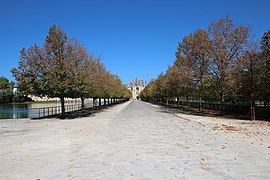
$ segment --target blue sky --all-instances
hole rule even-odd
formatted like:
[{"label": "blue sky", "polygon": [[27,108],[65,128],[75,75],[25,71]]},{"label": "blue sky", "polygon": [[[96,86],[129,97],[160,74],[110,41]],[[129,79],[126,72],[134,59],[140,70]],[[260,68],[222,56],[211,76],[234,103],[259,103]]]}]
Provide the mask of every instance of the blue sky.
[{"label": "blue sky", "polygon": [[167,67],[173,63],[178,42],[185,36],[199,28],[207,29],[211,21],[228,16],[232,18],[235,23],[240,24],[251,25],[253,34],[259,39],[266,30],[270,28],[270,14],[269,10],[270,4],[270,0],[228,0],[224,1],[212,0],[188,0],[184,1],[178,0],[61,0],[0,0],[0,7],[0,76],[4,76],[12,80],[14,80],[10,71],[12,67],[17,67],[19,60],[19,51],[23,48],[27,48],[35,43],[42,46],[48,33],[50,25],[55,24],[62,27],[69,37],[74,37],[90,51],[103,58],[103,62],[109,71],[120,76],[125,83],[137,77],[148,81],[152,78],[155,78],[161,71],[166,71]]}]

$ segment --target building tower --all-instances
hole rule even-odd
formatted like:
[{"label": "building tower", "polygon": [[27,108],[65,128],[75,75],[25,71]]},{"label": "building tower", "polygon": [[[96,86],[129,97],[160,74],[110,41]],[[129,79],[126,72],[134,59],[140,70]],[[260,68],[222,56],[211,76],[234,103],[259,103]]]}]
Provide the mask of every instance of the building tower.
[{"label": "building tower", "polygon": [[138,97],[141,91],[145,88],[146,84],[146,81],[142,80],[143,79],[136,78],[136,79],[130,82],[130,80],[126,86],[128,90],[129,89],[132,93],[132,98],[133,100],[138,99]]}]

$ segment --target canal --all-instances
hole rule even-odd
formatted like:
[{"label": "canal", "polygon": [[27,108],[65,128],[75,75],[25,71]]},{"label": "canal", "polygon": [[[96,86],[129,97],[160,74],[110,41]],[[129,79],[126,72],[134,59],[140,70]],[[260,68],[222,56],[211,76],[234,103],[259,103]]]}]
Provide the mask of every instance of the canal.
[{"label": "canal", "polygon": [[[40,111],[41,108],[44,108],[45,110],[50,107],[59,107],[61,106],[60,102],[35,102],[31,103],[25,103],[17,104],[19,103],[9,104],[0,104],[0,119],[12,119],[29,118],[36,117]],[[76,105],[80,105],[81,102],[79,101],[67,101],[66,103],[65,101],[65,106]],[[92,105],[92,101],[88,100],[86,103],[90,105]],[[60,109],[59,112],[60,114]]]}]

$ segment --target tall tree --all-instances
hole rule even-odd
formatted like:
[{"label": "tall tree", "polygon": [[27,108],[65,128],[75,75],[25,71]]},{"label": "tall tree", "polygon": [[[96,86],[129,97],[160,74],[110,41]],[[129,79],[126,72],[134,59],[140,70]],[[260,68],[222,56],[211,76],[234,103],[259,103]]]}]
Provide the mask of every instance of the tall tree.
[{"label": "tall tree", "polygon": [[178,50],[176,53],[176,59],[171,70],[172,70],[172,74],[173,76],[171,77],[173,82],[170,84],[178,84],[179,88],[178,92],[179,92],[178,96],[176,97],[184,96],[187,98],[187,102],[189,101],[189,97],[193,95],[194,91],[194,85],[193,72],[192,68],[193,62],[191,58],[188,58],[186,50],[187,52],[189,49],[189,47],[186,41],[187,37],[184,37],[183,41],[178,43]]},{"label": "tall tree", "polygon": [[6,77],[0,77],[0,103],[11,103],[13,99],[13,91],[14,83],[9,81]]},{"label": "tall tree", "polygon": [[212,42],[211,51],[211,64],[210,69],[215,80],[215,86],[218,93],[220,97],[221,109],[221,113],[223,113],[223,105],[226,95],[231,91],[230,80],[230,75],[235,66],[236,61],[241,57],[246,47],[250,34],[250,28],[246,26],[242,25],[235,25],[232,20],[228,17],[217,20],[219,21],[212,21],[209,27],[208,33]]},{"label": "tall tree", "polygon": [[45,81],[43,73],[46,72],[47,68],[46,67],[46,62],[45,60],[46,56],[45,52],[43,48],[41,48],[35,44],[35,45],[31,47],[28,49],[23,48],[20,52],[20,60],[19,65],[17,68],[13,68],[11,71],[15,77],[18,82],[18,87],[22,93],[27,95],[29,94],[39,96],[43,96],[48,89],[48,85]]},{"label": "tall tree", "polygon": [[89,73],[88,73],[91,69],[91,65],[92,58],[84,47],[75,39],[71,39],[68,46],[68,50],[70,55],[70,58],[72,58],[72,80],[73,88],[71,89],[75,92],[73,92],[73,97],[77,97],[81,98],[81,108],[84,109],[84,102],[85,98],[90,97],[90,94],[87,82],[89,77]]},{"label": "tall tree", "polygon": [[122,92],[123,86],[119,80],[109,73],[101,62],[99,58],[89,54],[85,48],[75,39],[69,39],[64,31],[59,27],[52,25],[49,30],[49,33],[44,44],[44,47],[40,47],[35,45],[27,49],[22,49],[20,53],[21,53],[19,65],[17,68],[13,68],[12,72],[18,82],[19,88],[26,95],[31,94],[29,95],[56,97],[60,98],[61,102],[62,116],[65,112],[65,108],[64,101],[66,97],[77,98],[81,98],[82,104],[82,108],[84,108],[84,99],[92,97],[94,99],[98,97],[111,98],[120,97],[124,96],[128,98],[130,94],[126,92]]},{"label": "tall tree", "polygon": [[206,84],[205,81],[207,80],[207,76],[209,76],[209,63],[210,59],[209,52],[209,48],[211,48],[211,43],[206,32],[207,31],[201,30],[203,29],[199,29],[193,34],[188,35],[190,36],[185,37],[183,41],[181,47],[183,47],[179,50],[181,50],[185,56],[188,62],[192,72],[192,77],[195,84],[199,92],[194,95],[198,94],[199,100],[199,110],[201,110],[202,104],[202,99],[205,89]]},{"label": "tall tree", "polygon": [[25,94],[29,94],[39,96],[59,97],[61,101],[62,114],[63,116],[65,112],[64,99],[66,97],[72,97],[72,95],[76,89],[74,87],[74,59],[76,59],[72,51],[71,50],[68,38],[63,30],[55,25],[52,25],[49,30],[49,33],[44,44],[44,49],[36,45],[36,44],[28,49],[23,48],[20,52],[21,53],[19,65],[17,68],[13,68],[12,72],[18,82],[19,89]]},{"label": "tall tree", "polygon": [[262,71],[261,75],[262,83],[262,90],[265,91],[261,94],[264,94],[264,98],[269,104],[270,100],[270,83],[269,85],[270,79],[270,28],[269,30],[265,32],[263,36],[261,41],[262,47],[262,61],[263,59],[262,66],[261,71]]},{"label": "tall tree", "polygon": [[46,60],[48,69],[46,74],[48,79],[47,78],[47,83],[49,83],[49,88],[48,95],[52,97],[59,97],[61,102],[62,115],[65,113],[64,98],[69,97],[72,92],[72,86],[73,88],[72,79],[73,77],[71,72],[73,67],[72,64],[72,55],[68,47],[68,38],[65,32],[61,28],[56,26],[57,25],[52,25],[49,30],[49,33],[46,39],[44,46],[46,53]]},{"label": "tall tree", "polygon": [[262,51],[260,55],[260,57],[261,61],[259,70],[260,72],[258,81],[255,82],[259,83],[258,95],[260,100],[264,101],[265,103],[268,107],[268,118],[269,116],[270,95],[270,53],[270,30],[269,28],[264,34],[261,40],[261,47]]}]

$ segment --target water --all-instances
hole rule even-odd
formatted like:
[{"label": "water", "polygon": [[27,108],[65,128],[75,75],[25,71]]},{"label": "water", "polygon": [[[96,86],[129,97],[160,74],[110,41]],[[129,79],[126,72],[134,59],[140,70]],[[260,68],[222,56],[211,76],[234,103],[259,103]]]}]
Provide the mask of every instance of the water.
[{"label": "water", "polygon": [[[48,102],[44,103],[40,102],[33,102],[35,103],[30,103],[24,104],[26,103],[20,104],[0,104],[0,119],[13,119],[26,118],[30,118],[39,117],[39,115],[46,115],[51,114],[52,110],[55,114],[55,112],[60,113],[61,111],[61,103],[59,102]],[[72,105],[78,108],[80,108],[81,101],[77,100],[73,100],[75,101],[66,101],[65,104],[66,108],[66,112],[71,111],[76,109],[71,108],[70,105]],[[93,100],[94,99],[90,98],[85,100],[85,107],[93,107]],[[60,108],[55,108],[53,109],[48,107],[58,107]],[[101,101],[102,103],[100,104],[104,104],[103,100]]]},{"label": "water", "polygon": [[0,119],[10,119],[23,118],[27,118],[29,114],[28,104],[27,106],[27,104],[23,104],[17,105],[10,104],[6,105],[0,105]]},{"label": "water", "polygon": [[[39,112],[39,109],[34,109],[37,108],[41,108],[54,107],[61,106],[60,102],[56,102],[40,103],[34,102],[36,103],[22,104],[0,104],[0,119],[15,119],[24,118],[37,117]],[[78,104],[81,102],[65,102],[65,105],[73,105]],[[45,110],[47,110],[46,108]],[[59,111],[60,113],[60,110]]]},{"label": "water", "polygon": [[58,106],[61,104],[57,102],[51,102],[49,103],[38,103],[20,104],[0,104],[0,119],[14,119],[23,118],[27,118],[31,117],[31,115],[38,113],[38,109],[32,109],[34,108],[49,107],[53,107]]}]

